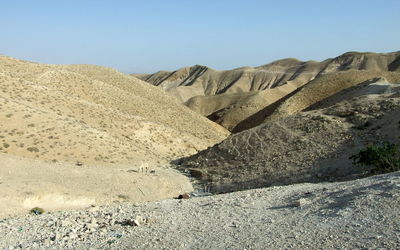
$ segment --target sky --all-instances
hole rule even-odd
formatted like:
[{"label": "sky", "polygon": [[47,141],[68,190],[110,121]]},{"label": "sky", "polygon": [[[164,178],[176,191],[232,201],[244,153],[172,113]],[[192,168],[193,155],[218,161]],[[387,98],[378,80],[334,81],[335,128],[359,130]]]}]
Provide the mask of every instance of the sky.
[{"label": "sky", "polygon": [[125,73],[149,73],[161,70],[174,70],[181,67],[199,64],[222,70],[245,66],[256,66],[280,59],[290,57],[306,60],[323,60],[350,51],[390,52],[400,50],[400,33],[398,27],[400,20],[400,0],[337,0],[333,1],[315,0],[239,0],[144,0],[140,1],[106,0],[51,0],[43,1],[5,0],[0,2],[0,54],[31,61],[56,64],[94,64],[114,68]]}]

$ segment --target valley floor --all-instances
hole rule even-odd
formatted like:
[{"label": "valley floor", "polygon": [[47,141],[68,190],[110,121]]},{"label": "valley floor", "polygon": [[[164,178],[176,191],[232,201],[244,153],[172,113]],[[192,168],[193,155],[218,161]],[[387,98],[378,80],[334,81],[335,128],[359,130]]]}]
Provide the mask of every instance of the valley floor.
[{"label": "valley floor", "polygon": [[[26,248],[79,249],[226,249],[285,249],[289,248],[310,249],[396,248],[400,248],[400,216],[398,211],[400,204],[400,172],[396,172],[347,182],[308,184],[299,184],[251,190],[219,195],[179,200],[166,200],[135,205],[131,203],[126,203],[100,207],[93,207],[83,210],[49,213],[41,215],[28,215],[0,220],[0,249]],[[143,225],[134,226],[137,221]]]},{"label": "valley floor", "polygon": [[192,186],[188,178],[170,167],[159,165],[124,164],[102,165],[71,164],[59,162],[55,163],[41,160],[35,160],[3,153],[0,152],[0,218],[12,215],[27,214],[31,208],[38,207],[42,208],[46,211],[54,211],[84,208],[93,205],[102,205],[123,202],[144,202],[171,198],[183,193],[192,191]]}]

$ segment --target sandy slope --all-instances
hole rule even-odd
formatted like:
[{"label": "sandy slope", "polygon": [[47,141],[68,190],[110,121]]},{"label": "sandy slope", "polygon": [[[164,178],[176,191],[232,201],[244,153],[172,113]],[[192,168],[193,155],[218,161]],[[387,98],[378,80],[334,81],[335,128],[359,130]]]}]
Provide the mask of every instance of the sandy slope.
[{"label": "sandy slope", "polygon": [[276,110],[266,119],[274,119],[299,112],[318,102],[343,90],[362,83],[368,81],[380,78],[384,78],[390,83],[400,82],[400,73],[396,72],[370,71],[357,71],[349,70],[351,71],[340,72],[324,75],[308,83],[300,90],[292,96],[291,96],[280,104]]},{"label": "sandy slope", "polygon": [[46,65],[22,61],[2,56],[0,60],[0,143],[0,150],[7,153],[46,160],[91,163],[128,163],[145,161],[164,161],[181,155],[190,154],[224,139],[227,133],[224,129],[182,106],[173,98],[167,96],[162,91],[143,82],[110,69],[88,65]]},{"label": "sandy slope", "polygon": [[[237,119],[235,124],[238,124],[230,130],[235,133],[254,127],[263,123],[264,121],[276,119],[299,112],[328,97],[348,88],[361,84],[364,82],[370,82],[380,78],[389,79],[390,82],[400,82],[400,73],[396,72],[380,71],[348,70],[349,71],[329,73],[320,76],[301,87],[296,89],[292,89],[282,94],[280,99],[274,99],[273,103],[265,101],[250,112],[246,110],[243,112],[236,112],[242,114],[243,120]],[[286,85],[269,90],[264,91],[267,93],[276,89],[282,88],[291,84],[284,84]],[[249,103],[244,103],[240,108],[251,106],[251,102]],[[226,115],[221,117],[225,120],[231,116]],[[235,113],[232,112],[234,118]]]},{"label": "sandy slope", "polygon": [[[161,90],[144,82],[111,69],[90,65],[48,65],[23,61],[0,55],[0,216],[12,213],[26,213],[28,209],[38,205],[48,210],[108,203],[116,201],[127,200],[139,202],[173,197],[185,191],[191,190],[191,186],[185,176],[165,167],[165,163],[177,157],[189,155],[214,144],[226,137],[228,133],[225,129],[183,106],[178,101]],[[143,162],[150,163],[146,173],[136,173]]]},{"label": "sandy slope", "polygon": [[[327,180],[341,180],[355,177],[363,173],[363,169],[353,166],[348,158],[370,143],[388,141],[397,142],[400,135],[398,124],[400,117],[400,88],[398,84],[365,82],[356,87],[338,93],[325,101],[320,108],[316,107],[309,111],[294,114],[271,120],[251,129],[232,135],[219,144],[201,152],[177,162],[183,170],[188,171],[206,185],[213,191],[220,192],[273,185],[286,184],[308,181],[317,182]],[[304,100],[312,99],[305,96]]]},{"label": "sandy slope", "polygon": [[[400,200],[400,173],[396,172],[353,181],[337,183],[303,184],[266,188],[185,200],[167,200],[139,205],[126,204],[103,207],[98,209],[91,208],[84,211],[64,212],[0,220],[0,248],[23,247],[62,249],[286,249],[290,248],[301,249],[398,249],[400,245],[400,217],[398,211]],[[148,223],[138,227],[123,224],[138,216],[148,219]],[[295,205],[300,201],[300,206]]]},{"label": "sandy slope", "polygon": [[[242,98],[233,100],[231,105],[228,105],[207,116],[210,120],[214,121],[222,126],[235,133],[256,126],[257,123],[251,120],[258,116],[259,111],[269,107],[283,98],[287,97],[301,86],[293,83],[285,83],[287,84],[270,89],[256,92],[256,93],[249,96],[242,94]],[[212,96],[219,101],[225,98],[222,95]],[[187,105],[188,107],[192,108],[191,106]],[[252,91],[247,93],[253,93]],[[204,106],[208,106],[205,103]]]}]

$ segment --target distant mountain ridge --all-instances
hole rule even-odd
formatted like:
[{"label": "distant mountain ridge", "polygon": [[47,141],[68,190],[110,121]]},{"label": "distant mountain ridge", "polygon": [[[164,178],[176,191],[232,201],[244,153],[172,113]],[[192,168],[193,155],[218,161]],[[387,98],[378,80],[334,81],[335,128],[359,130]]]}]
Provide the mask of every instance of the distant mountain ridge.
[{"label": "distant mountain ridge", "polygon": [[301,61],[293,58],[289,58],[275,61],[267,64],[256,67],[242,67],[230,70],[218,71],[206,66],[198,65],[181,68],[175,71],[161,71],[151,74],[133,74],[140,79],[162,88],[179,99],[184,102],[195,96],[204,96],[221,94],[226,93],[236,93],[263,90],[283,85],[290,82],[297,84],[303,84],[313,79],[319,75],[340,71],[351,70],[396,71],[400,71],[400,52],[385,53],[357,52],[347,52],[337,57],[328,59],[321,62],[313,61]]},{"label": "distant mountain ridge", "polygon": [[[143,80],[160,87],[178,99],[191,109],[207,117],[233,132],[238,132],[258,124],[264,119],[265,114],[272,112],[277,103],[292,94],[299,89],[311,82],[325,76],[343,72],[354,72],[347,75],[356,74],[358,78],[349,78],[357,81],[362,79],[363,72],[376,72],[369,77],[377,77],[381,76],[380,72],[400,72],[400,51],[388,53],[356,52],[348,52],[334,58],[330,58],[320,62],[314,61],[302,61],[292,58],[284,59],[256,67],[242,67],[231,70],[219,71],[200,65],[182,68],[173,72],[161,71],[151,74],[133,75]],[[271,111],[265,111],[268,106]],[[335,76],[326,79],[334,79]],[[258,115],[261,111],[265,112]],[[339,78],[345,75],[340,75]]]}]

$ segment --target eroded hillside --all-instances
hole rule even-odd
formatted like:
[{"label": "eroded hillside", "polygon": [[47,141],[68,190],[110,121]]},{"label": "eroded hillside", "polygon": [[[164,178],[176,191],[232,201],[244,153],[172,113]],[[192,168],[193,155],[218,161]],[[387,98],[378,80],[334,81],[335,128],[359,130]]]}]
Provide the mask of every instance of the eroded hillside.
[{"label": "eroded hillside", "polygon": [[374,53],[349,52],[334,58],[325,60],[321,62],[311,61],[304,62],[294,59],[284,59],[257,67],[243,67],[232,70],[220,71],[214,70],[207,67],[198,65],[177,70],[172,72],[162,71],[152,74],[141,74],[135,76],[161,88],[185,103],[185,105],[234,132],[238,132],[255,126],[263,121],[260,117],[270,114],[277,106],[277,101],[281,102],[303,86],[322,77],[324,82],[328,75],[349,71],[372,72],[399,72],[400,52],[382,54]]},{"label": "eroded hillside", "polygon": [[[364,169],[353,166],[348,157],[369,145],[386,141],[398,142],[400,134],[399,124],[400,118],[400,85],[387,83],[385,79],[381,78],[362,83],[335,93],[310,107],[304,112],[295,112],[268,120],[260,125],[236,134],[233,134],[221,143],[211,148],[178,162],[181,168],[189,172],[203,184],[215,192],[222,192],[274,185],[279,185],[300,182],[315,182],[348,179],[363,176]],[[328,82],[318,82],[319,87],[327,88]],[[302,100],[311,100],[312,96],[304,94]],[[305,106],[297,111],[304,110]]]}]

